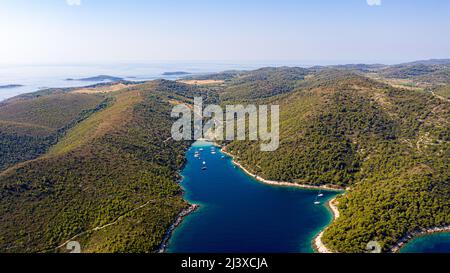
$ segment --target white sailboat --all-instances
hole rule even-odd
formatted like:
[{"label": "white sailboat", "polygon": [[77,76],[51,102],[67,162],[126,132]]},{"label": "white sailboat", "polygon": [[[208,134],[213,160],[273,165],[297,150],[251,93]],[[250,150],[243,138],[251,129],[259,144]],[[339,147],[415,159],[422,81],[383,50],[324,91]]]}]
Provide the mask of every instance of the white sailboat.
[{"label": "white sailboat", "polygon": [[316,201],[314,203],[315,205],[319,205],[322,203],[319,201],[319,197],[320,198],[324,196],[322,193],[322,191],[320,188],[319,193],[316,198]]},{"label": "white sailboat", "polygon": [[318,196],[319,197],[323,197],[324,195],[322,192],[322,190],[320,190]]}]

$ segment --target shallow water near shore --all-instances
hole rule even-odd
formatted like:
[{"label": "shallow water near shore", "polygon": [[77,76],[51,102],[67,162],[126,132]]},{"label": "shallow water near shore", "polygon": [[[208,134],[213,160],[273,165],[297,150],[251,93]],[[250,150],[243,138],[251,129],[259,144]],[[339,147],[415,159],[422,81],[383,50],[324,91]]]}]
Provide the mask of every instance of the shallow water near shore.
[{"label": "shallow water near shore", "polygon": [[[314,252],[312,241],[315,236],[332,221],[332,214],[326,206],[327,202],[336,196],[337,192],[323,191],[323,197],[318,197],[319,191],[290,187],[273,186],[258,182],[238,168],[235,168],[231,158],[223,154],[220,149],[207,142],[196,142],[187,153],[187,164],[182,173],[183,177],[182,186],[185,191],[185,198],[188,202],[201,205],[199,209],[185,218],[182,224],[176,228],[168,244],[167,253],[219,253],[230,252],[237,253],[248,252],[271,253],[309,253]],[[194,157],[195,152],[202,149],[200,159]],[[202,171],[203,161],[206,162],[207,170]],[[320,200],[321,205],[314,205],[315,200]],[[213,146],[216,154],[210,153]]]},{"label": "shallow water near shore", "polygon": [[435,233],[437,234],[432,234],[418,237],[414,239],[403,247],[400,251],[402,253],[450,253],[450,233]]}]

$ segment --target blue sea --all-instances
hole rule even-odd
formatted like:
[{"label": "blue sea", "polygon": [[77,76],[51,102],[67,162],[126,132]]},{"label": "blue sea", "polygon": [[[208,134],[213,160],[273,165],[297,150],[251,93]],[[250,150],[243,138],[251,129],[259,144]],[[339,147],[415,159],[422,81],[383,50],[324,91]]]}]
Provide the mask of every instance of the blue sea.
[{"label": "blue sea", "polygon": [[400,252],[403,253],[450,253],[450,233],[435,233],[437,234],[432,234],[416,238],[403,247]]},{"label": "blue sea", "polygon": [[[332,221],[332,214],[326,207],[326,203],[338,193],[325,191],[323,197],[318,197],[319,190],[309,190],[298,188],[266,185],[255,180],[233,165],[231,158],[221,153],[219,148],[214,147],[209,143],[201,142],[195,144],[187,153],[188,162],[182,174],[184,178],[181,184],[185,191],[185,197],[190,203],[199,204],[201,208],[187,217],[174,232],[169,242],[167,251],[171,253],[239,253],[251,252],[266,253],[309,253],[314,252],[312,241],[317,234]],[[201,150],[200,159],[194,157],[195,152]],[[206,162],[207,170],[202,170],[203,162]],[[322,205],[315,205],[316,200],[320,201]],[[216,153],[212,155],[211,148]]]},{"label": "blue sea", "polygon": [[[234,166],[227,155],[223,160],[220,150],[214,156],[210,152],[211,144],[196,143],[187,154],[188,163],[183,172],[184,179],[182,185],[186,192],[185,197],[189,202],[202,205],[200,209],[187,217],[175,231],[169,243],[168,252],[313,252],[311,241],[320,231],[331,222],[332,216],[325,206],[326,202],[336,195],[332,192],[323,192],[322,205],[314,205],[318,192],[314,190],[307,190],[290,187],[279,187],[259,183]],[[105,75],[118,77],[131,81],[142,81],[158,79],[178,80],[181,76],[165,76],[165,72],[183,71],[195,75],[207,74],[229,70],[249,70],[267,66],[276,66],[281,64],[257,63],[247,65],[227,63],[153,63],[149,64],[113,64],[91,65],[87,64],[57,65],[0,65],[0,86],[18,84],[24,86],[15,88],[0,88],[0,101],[22,94],[50,88],[79,87],[102,83],[97,81],[67,81],[68,78],[77,79]],[[450,252],[450,233],[421,236],[408,244],[400,251],[407,253]],[[194,153],[202,147],[204,150],[201,161],[194,157]],[[207,162],[208,170],[201,171],[203,159]]]},{"label": "blue sea", "polygon": [[172,63],[112,64],[91,65],[87,64],[35,65],[0,65],[0,86],[13,85],[22,85],[22,87],[8,88],[0,88],[0,101],[22,94],[50,88],[79,87],[102,83],[98,81],[67,81],[68,78],[75,79],[88,78],[100,75],[107,75],[121,78],[131,81],[141,81],[159,79],[169,79],[173,80],[181,78],[178,76],[168,76],[162,75],[166,72],[176,72],[181,71],[190,73],[194,75],[205,74],[237,69],[238,70],[246,70],[255,69],[269,64],[257,64],[245,65],[229,63]]}]

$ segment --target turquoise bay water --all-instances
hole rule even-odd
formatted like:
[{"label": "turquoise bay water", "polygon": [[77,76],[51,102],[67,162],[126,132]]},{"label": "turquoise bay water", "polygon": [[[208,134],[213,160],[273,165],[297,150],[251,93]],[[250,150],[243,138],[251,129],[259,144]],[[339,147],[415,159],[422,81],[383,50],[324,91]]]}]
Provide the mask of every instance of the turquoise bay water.
[{"label": "turquoise bay water", "polygon": [[400,253],[450,253],[450,233],[435,233],[437,234],[432,234],[416,238],[409,243],[401,249]]},{"label": "turquoise bay water", "polygon": [[[257,182],[232,164],[231,158],[222,154],[219,149],[214,147],[216,154],[211,153],[212,144],[204,143],[196,143],[187,153],[188,162],[182,174],[184,178],[181,184],[186,191],[185,197],[189,202],[201,205],[200,209],[185,218],[183,222],[174,232],[167,249],[170,253],[240,253],[247,252],[274,253],[278,252],[287,253],[313,253],[312,240],[322,229],[332,221],[332,216],[325,204],[338,193],[334,192],[323,191],[324,196],[320,198],[322,205],[313,205],[318,198],[318,191],[289,187],[272,186]],[[203,148],[200,159],[194,158],[195,152]],[[203,160],[206,162],[207,170],[202,171]]]}]

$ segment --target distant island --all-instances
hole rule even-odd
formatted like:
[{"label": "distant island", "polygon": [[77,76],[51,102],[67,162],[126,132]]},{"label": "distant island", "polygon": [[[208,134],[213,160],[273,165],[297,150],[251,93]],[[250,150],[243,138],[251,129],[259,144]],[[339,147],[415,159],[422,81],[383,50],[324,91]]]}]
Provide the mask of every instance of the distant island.
[{"label": "distant island", "polygon": [[166,72],[162,74],[165,76],[173,76],[188,75],[192,73],[181,71],[176,71],[174,72]]},{"label": "distant island", "polygon": [[11,84],[7,85],[0,85],[0,89],[7,89],[14,88],[23,87],[23,85],[17,84]]},{"label": "distant island", "polygon": [[89,82],[106,81],[113,81],[111,82],[122,81],[123,79],[123,78],[106,75],[101,75],[92,77],[76,79],[71,78],[65,79],[68,81],[85,81]]},{"label": "distant island", "polygon": [[[433,232],[450,230],[450,195],[448,157],[449,145],[450,79],[450,61],[434,60],[390,65],[356,64],[307,68],[297,67],[266,67],[254,70],[233,71],[188,77],[180,81],[158,79],[146,82],[87,82],[87,87],[55,88],[41,91],[0,102],[0,238],[0,252],[65,252],[68,240],[82,241],[84,253],[133,252],[155,252],[168,243],[170,252],[186,247],[213,251],[189,238],[188,245],[181,245],[175,238],[190,237],[172,229],[189,206],[189,200],[184,200],[178,174],[191,157],[189,141],[166,142],[175,120],[169,114],[172,104],[187,103],[190,107],[196,97],[202,96],[219,105],[277,103],[280,110],[280,148],[270,153],[262,152],[259,141],[229,141],[222,149],[234,158],[236,168],[242,166],[252,178],[268,184],[267,199],[292,198],[292,202],[305,202],[304,213],[314,214],[328,204],[335,217],[320,218],[321,231],[315,223],[302,224],[302,218],[284,223],[280,227],[298,238],[292,248],[272,248],[273,251],[312,251],[312,240],[316,251],[343,253],[366,253],[368,242],[378,242],[382,252],[396,252],[412,238]],[[285,220],[284,206],[278,206],[281,217],[250,208],[234,215],[233,208],[246,206],[246,199],[237,202],[229,211],[226,202],[216,204],[222,214],[231,213],[241,234],[253,228],[244,221],[245,213],[264,215],[271,221]],[[319,188],[319,192],[294,197],[286,190],[287,197],[269,189],[274,185]],[[232,184],[228,189],[249,194],[244,176],[241,184]],[[325,187],[343,190],[331,204]],[[236,177],[227,166],[219,173],[229,179]],[[105,196],[121,196],[106,203],[96,197],[100,193]],[[195,232],[200,231],[207,239],[200,221],[195,227],[185,222]],[[239,245],[216,244],[219,250],[229,246],[239,250]],[[172,237],[170,244],[166,238],[173,231],[183,235]],[[214,171],[210,169],[201,175],[206,179]],[[207,224],[210,220],[202,216],[195,218]],[[308,229],[318,231],[304,235],[299,233]],[[282,235],[280,240],[292,241],[289,237]],[[123,235],[127,240],[114,240]],[[259,248],[258,243],[246,247]],[[225,158],[225,167],[232,158]],[[67,200],[71,200],[72,207],[67,207]],[[215,163],[211,157],[208,167]],[[81,180],[83,192],[78,191]],[[191,174],[202,171],[198,167]],[[219,190],[228,195],[219,184]]]}]

